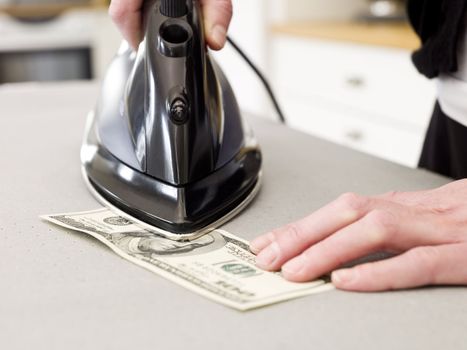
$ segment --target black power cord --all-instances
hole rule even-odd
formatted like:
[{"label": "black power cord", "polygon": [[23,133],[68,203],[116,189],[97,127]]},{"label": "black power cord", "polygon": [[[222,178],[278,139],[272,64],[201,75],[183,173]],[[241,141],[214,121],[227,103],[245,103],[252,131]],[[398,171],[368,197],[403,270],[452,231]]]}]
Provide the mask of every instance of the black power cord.
[{"label": "black power cord", "polygon": [[229,43],[235,50],[246,62],[256,74],[259,78],[263,84],[273,104],[281,122],[286,125],[286,120],[272,89],[268,81],[255,65],[248,57],[232,39],[228,35],[227,40]]}]

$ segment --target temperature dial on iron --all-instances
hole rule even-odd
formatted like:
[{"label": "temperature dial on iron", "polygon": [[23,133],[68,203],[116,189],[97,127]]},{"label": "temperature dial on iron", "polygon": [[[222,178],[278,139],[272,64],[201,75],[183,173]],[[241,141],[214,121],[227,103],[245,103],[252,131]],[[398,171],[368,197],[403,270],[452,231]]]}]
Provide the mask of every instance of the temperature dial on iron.
[{"label": "temperature dial on iron", "polygon": [[172,121],[176,124],[183,124],[187,122],[188,118],[188,106],[186,100],[182,97],[176,97],[172,102],[170,106],[169,114]]}]

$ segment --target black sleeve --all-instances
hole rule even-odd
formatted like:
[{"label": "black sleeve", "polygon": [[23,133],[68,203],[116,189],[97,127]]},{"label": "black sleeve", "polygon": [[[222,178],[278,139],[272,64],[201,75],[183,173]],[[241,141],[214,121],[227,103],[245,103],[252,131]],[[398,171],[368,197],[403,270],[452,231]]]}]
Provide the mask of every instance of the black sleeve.
[{"label": "black sleeve", "polygon": [[436,77],[441,73],[453,72],[457,70],[457,45],[459,36],[462,32],[463,20],[466,9],[467,0],[408,0],[407,7],[410,22],[414,29],[421,39],[422,47],[413,53],[412,59],[419,72],[430,78]]}]

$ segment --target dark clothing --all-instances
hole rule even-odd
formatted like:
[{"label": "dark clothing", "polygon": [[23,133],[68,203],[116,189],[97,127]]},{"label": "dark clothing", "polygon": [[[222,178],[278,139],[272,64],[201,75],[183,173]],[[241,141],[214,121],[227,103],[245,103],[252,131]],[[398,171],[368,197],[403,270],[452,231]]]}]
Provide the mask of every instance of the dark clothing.
[{"label": "dark clothing", "polygon": [[442,73],[447,73],[457,71],[457,44],[462,27],[464,14],[467,7],[467,0],[408,0],[407,6],[409,19],[413,27],[422,40],[422,47],[413,53],[412,59],[419,72],[432,79]]},{"label": "dark clothing", "polygon": [[[419,72],[430,78],[436,77],[440,74],[455,72],[458,68],[457,55],[457,46],[464,24],[464,18],[467,7],[467,0],[408,0],[407,8],[410,21],[415,30],[422,40],[422,47],[412,54],[412,59]],[[457,179],[467,178],[467,127],[455,121],[445,114],[437,101],[435,106],[431,121],[427,132],[419,164],[420,167]]]},{"label": "dark clothing", "polygon": [[420,161],[419,166],[455,179],[467,178],[467,128],[461,124],[450,118],[441,110],[439,103],[436,103],[433,114],[426,136]]}]

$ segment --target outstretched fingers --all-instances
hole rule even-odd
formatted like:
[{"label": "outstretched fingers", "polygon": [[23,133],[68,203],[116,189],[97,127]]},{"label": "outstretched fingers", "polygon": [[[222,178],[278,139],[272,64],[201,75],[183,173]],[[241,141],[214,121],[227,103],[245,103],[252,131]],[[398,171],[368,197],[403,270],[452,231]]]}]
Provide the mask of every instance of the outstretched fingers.
[{"label": "outstretched fingers", "polygon": [[257,254],[257,263],[261,268],[269,270],[276,270],[280,268],[284,262],[301,253],[310,246],[322,240],[341,229],[357,221],[361,218],[366,215],[373,205],[372,200],[352,193],[348,193],[341,196],[336,200],[303,219],[283,227],[261,236],[251,242],[250,249]]},{"label": "outstretched fingers", "polygon": [[426,246],[414,248],[398,256],[382,261],[364,264],[350,269],[344,269],[333,272],[332,279],[335,286],[340,289],[355,291],[364,291],[368,292],[408,288],[434,284],[467,284],[467,243],[456,243],[437,246]]},{"label": "outstretched fingers", "polygon": [[339,267],[348,262],[377,251],[385,250],[390,243],[391,239],[400,229],[398,217],[393,213],[381,210],[374,210],[358,221],[342,229],[336,233],[308,248],[301,254],[293,258],[282,266],[282,273],[286,279],[297,282],[302,282],[311,280],[319,277]]}]

